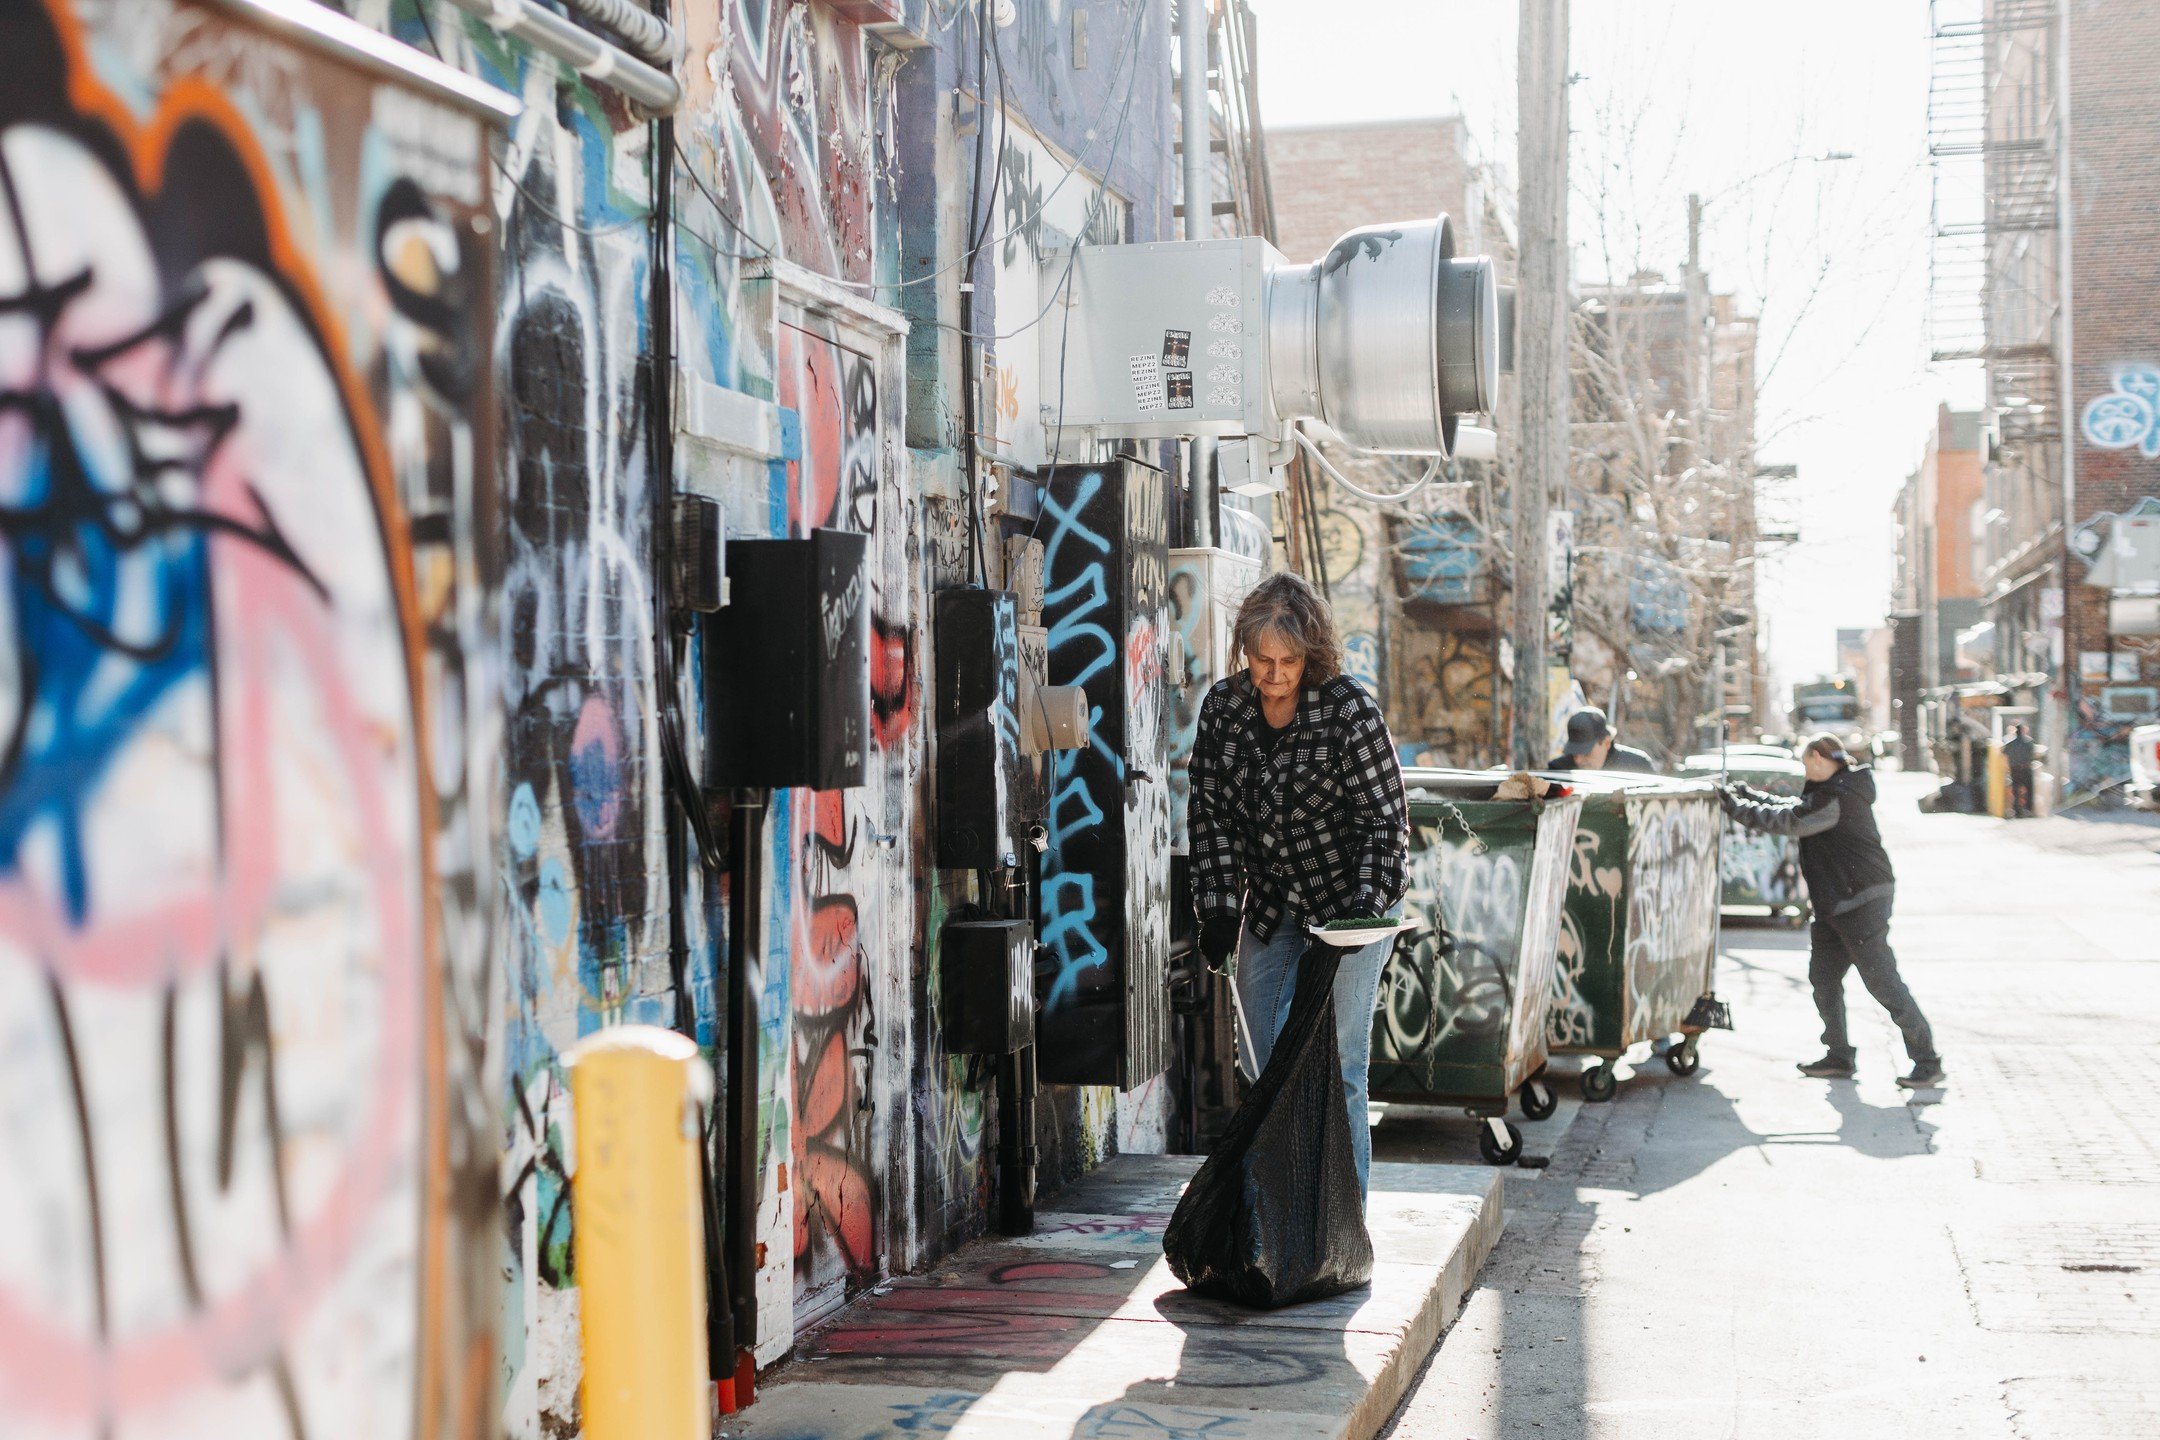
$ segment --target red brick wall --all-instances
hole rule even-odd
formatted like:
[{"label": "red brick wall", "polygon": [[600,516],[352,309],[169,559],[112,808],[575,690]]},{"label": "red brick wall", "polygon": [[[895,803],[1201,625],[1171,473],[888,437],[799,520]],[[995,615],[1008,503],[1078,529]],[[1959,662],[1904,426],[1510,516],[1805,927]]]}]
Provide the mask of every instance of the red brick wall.
[{"label": "red brick wall", "polygon": [[1431,119],[1306,128],[1268,128],[1267,139],[1281,251],[1293,261],[1315,261],[1343,233],[1358,226],[1448,213],[1456,226],[1459,250],[1492,249],[1496,236],[1476,244],[1466,213],[1465,127],[1457,116]]},{"label": "red brick wall", "polygon": [[[2160,7],[2128,4],[2097,5],[2070,0],[2070,101],[2072,233],[2073,394],[2064,411],[2076,427],[2075,525],[2098,514],[2127,512],[2143,497],[2160,495],[2160,458],[2149,458],[2137,443],[2119,449],[2096,444],[2087,411],[2096,398],[2116,393],[2119,377],[2136,390],[2140,367],[2160,377],[2160,143]],[[2072,651],[2107,649],[2105,590],[2076,584],[2071,592]],[[2160,683],[2160,663],[2149,653],[2142,659],[2142,683]],[[2133,426],[2136,401],[2118,400],[2114,406],[2119,426]],[[2160,395],[2147,388],[2153,433],[2160,437]],[[2083,564],[2073,559],[2072,575],[2082,575]]]}]

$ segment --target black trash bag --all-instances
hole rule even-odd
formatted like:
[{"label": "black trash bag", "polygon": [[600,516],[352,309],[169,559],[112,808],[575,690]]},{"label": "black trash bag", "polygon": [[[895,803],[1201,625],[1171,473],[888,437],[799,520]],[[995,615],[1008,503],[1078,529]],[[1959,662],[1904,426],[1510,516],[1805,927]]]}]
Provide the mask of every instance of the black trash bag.
[{"label": "black trash bag", "polygon": [[1332,986],[1343,951],[1316,939],[1302,957],[1290,1015],[1261,1075],[1233,1115],[1222,1138],[1181,1197],[1165,1233],[1163,1249],[1175,1275],[1193,1292],[1260,1309],[1272,1309],[1331,1296],[1368,1283],[1374,1258],[1365,1222],[1341,1077]]}]

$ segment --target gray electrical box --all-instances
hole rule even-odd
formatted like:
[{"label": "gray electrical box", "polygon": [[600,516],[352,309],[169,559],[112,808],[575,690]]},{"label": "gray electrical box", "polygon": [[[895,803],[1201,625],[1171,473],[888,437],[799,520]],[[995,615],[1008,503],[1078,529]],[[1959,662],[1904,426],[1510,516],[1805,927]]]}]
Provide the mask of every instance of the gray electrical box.
[{"label": "gray electrical box", "polygon": [[[1064,352],[1063,425],[1068,430],[1096,430],[1129,439],[1258,434],[1276,436],[1282,431],[1267,390],[1266,294],[1271,269],[1291,269],[1287,260],[1262,238],[1081,247],[1072,256],[1071,319],[1039,326],[1046,375],[1057,376],[1060,349]],[[1044,262],[1062,269],[1064,256]]]}]

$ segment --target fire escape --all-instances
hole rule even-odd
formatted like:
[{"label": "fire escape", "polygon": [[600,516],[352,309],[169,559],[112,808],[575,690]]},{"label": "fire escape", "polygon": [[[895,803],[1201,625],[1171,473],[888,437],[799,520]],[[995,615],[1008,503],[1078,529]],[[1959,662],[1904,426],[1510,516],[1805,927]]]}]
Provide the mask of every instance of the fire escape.
[{"label": "fire escape", "polygon": [[2066,432],[2059,347],[2068,321],[2059,284],[2062,106],[2057,90],[2058,5],[2055,0],[1930,0],[1933,47],[1928,115],[1932,167],[1931,348],[1937,362],[1982,362],[1993,443],[1986,459],[1985,605],[1997,628],[1997,664],[2004,673],[2045,666],[2047,639],[2036,586],[2054,563],[2060,542],[2060,480]]},{"label": "fire escape", "polygon": [[2003,448],[2050,447],[2063,436],[2057,330],[2060,314],[2057,263],[2060,110],[2055,93],[2056,0],[1930,0],[1933,47],[1928,112],[1931,170],[1930,340],[1936,362],[1980,360],[1987,368],[1989,405],[1997,412]]}]

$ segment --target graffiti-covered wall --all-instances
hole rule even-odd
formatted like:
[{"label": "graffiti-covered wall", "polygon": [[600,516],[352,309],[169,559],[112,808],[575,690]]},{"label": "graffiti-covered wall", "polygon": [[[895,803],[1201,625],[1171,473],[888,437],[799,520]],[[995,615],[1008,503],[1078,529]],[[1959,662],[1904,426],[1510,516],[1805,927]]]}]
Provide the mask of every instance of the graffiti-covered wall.
[{"label": "graffiti-covered wall", "polygon": [[[990,902],[974,873],[932,869],[928,613],[941,587],[1011,584],[1010,557],[1039,553],[1059,259],[1073,242],[1161,239],[1171,224],[1167,5],[1040,0],[985,37],[974,8],[744,0],[672,8],[682,100],[664,122],[456,6],[356,0],[259,33],[243,0],[19,0],[0,17],[0,853],[0,1112],[14,1186],[0,1187],[1,1403],[44,1434],[116,1433],[138,1409],[183,1405],[208,1428],[297,1435],[459,1433],[495,1411],[519,1438],[581,1429],[565,1050],[592,1029],[632,1021],[684,1027],[719,1061],[722,981],[741,974],[756,1004],[756,1354],[769,1361],[845,1298],[980,1231],[991,1202],[989,1068],[944,1050],[936,936],[949,913]],[[866,784],[838,792],[776,791],[755,829],[759,928],[729,955],[725,879],[691,843],[703,732],[698,631],[676,623],[658,523],[683,489],[717,502],[731,539],[863,533],[872,710]],[[1149,757],[1165,746],[1163,522],[1178,506],[1157,475],[1144,557],[1118,532],[1108,560],[1145,604],[1111,656],[1140,709],[1119,718]],[[1049,1086],[1042,1104],[1057,1176],[1163,1132],[1153,1092]],[[1128,857],[1121,925],[1158,968],[1169,930],[1161,869]],[[1168,801],[1157,762],[1133,832],[1160,849]]]},{"label": "graffiti-covered wall", "polygon": [[0,1407],[12,1436],[198,1433],[274,1437],[490,1433],[497,1301],[494,882],[498,555],[488,143],[508,107],[442,67],[360,68],[337,43],[359,27],[326,16],[319,41],[258,27],[246,6],[26,0],[0,11],[0,676],[0,1189]]},{"label": "graffiti-covered wall", "polygon": [[[934,869],[932,741],[926,723],[933,595],[949,585],[1007,585],[1008,542],[1040,541],[1032,471],[1047,458],[1045,344],[1064,245],[1162,237],[1170,225],[1168,17],[1162,0],[1088,4],[1093,42],[1076,47],[1075,0],[1029,3],[984,46],[972,7],[742,0],[673,8],[683,97],[665,133],[653,118],[451,7],[359,0],[362,17],[522,100],[488,192],[502,247],[495,360],[504,375],[503,874],[508,1072],[502,1092],[507,1309],[502,1376],[510,1431],[521,1438],[577,1432],[577,1311],[566,1196],[571,1137],[560,1055],[583,1032],[627,1020],[686,1025],[719,1064],[716,997],[739,964],[757,1006],[756,1354],[767,1362],[849,1296],[981,1232],[993,1197],[991,1068],[944,1050],[936,937],[949,914],[986,901],[973,873]],[[653,517],[678,488],[718,501],[729,539],[796,538],[825,527],[869,536],[870,748],[867,784],[839,792],[774,791],[752,838],[762,879],[756,932],[731,956],[724,881],[685,845],[662,740],[672,706],[692,757],[702,754],[701,694],[665,690]],[[1048,1086],[1040,1107],[1060,1173],[1162,1133],[1148,1103],[1110,1090]],[[715,431],[684,398],[700,388],[729,392],[725,413],[756,416],[757,441]],[[676,641],[682,676],[700,675],[696,627]],[[980,466],[970,472],[964,421],[972,406]],[[972,334],[963,338],[962,282],[971,282]]]}]

